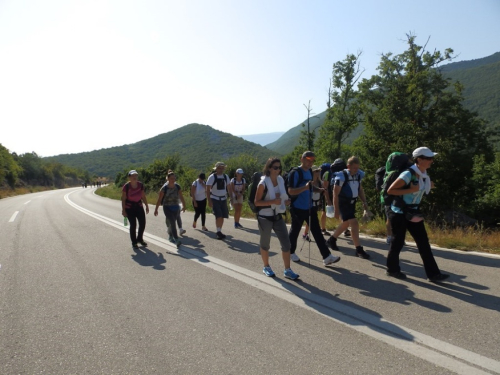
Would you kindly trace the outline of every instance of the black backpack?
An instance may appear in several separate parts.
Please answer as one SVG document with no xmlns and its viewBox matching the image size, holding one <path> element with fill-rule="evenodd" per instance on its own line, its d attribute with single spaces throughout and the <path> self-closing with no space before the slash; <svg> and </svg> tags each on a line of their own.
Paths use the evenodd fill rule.
<svg viewBox="0 0 500 375">
<path fill-rule="evenodd" d="M 387 167 L 383 166 L 379 168 L 378 168 L 375 173 L 375 185 L 376 191 L 377 191 L 381 192 L 384 181 L 384 179 L 386 172 L 386 168 Z"/>
<path fill-rule="evenodd" d="M 214 187 L 214 186 L 219 190 L 223 190 L 225 187 L 226 193 L 228 190 L 228 185 L 230 182 L 229 176 L 226 174 L 224 174 L 224 178 L 218 178 L 216 172 L 217 171 L 212 171 L 209 176 L 214 175 L 214 183 L 215 184 L 211 185 L 211 191 Z M 221 186 L 221 181 L 224 185 L 224 187 Z"/>
<path fill-rule="evenodd" d="M 272 206 L 255 206 L 255 197 L 257 188 L 263 174 L 260 172 L 255 172 L 252 176 L 250 186 L 249 184 L 249 189 L 248 204 L 253 213 L 258 213 L 261 209 L 270 207 Z M 265 187 L 264 192 L 262 199 L 264 198 L 267 192 L 267 185 L 264 184 Z"/>
<path fill-rule="evenodd" d="M 405 204 L 403 200 L 402 196 L 397 196 L 389 195 L 387 191 L 394 181 L 396 181 L 400 174 L 408 169 L 413 177 L 415 174 L 414 170 L 410 168 L 412 164 L 408 155 L 404 153 L 398 152 L 394 152 L 389 155 L 387 160 L 385 173 L 381 190 L 381 202 L 383 205 L 390 206 L 394 202 L 396 206 L 404 207 Z M 403 188 L 409 188 L 409 184 L 408 184 Z"/>
<path fill-rule="evenodd" d="M 333 195 L 333 191 L 334 181 L 335 175 L 339 172 L 343 171 L 347 168 L 347 164 L 343 161 L 343 159 L 338 158 L 331 164 L 330 169 L 328 181 L 329 183 L 328 188 L 328 192 L 331 198 Z"/>
<path fill-rule="evenodd" d="M 348 170 L 344 169 L 342 172 L 344 176 L 344 182 L 339 193 L 339 197 L 350 199 L 354 199 L 352 197 L 346 194 L 345 193 L 345 189 L 351 189 L 349 182 L 352 181 L 358 181 L 358 196 L 359 194 L 359 190 L 361 186 L 361 176 L 358 172 L 356 178 L 350 178 L 351 176 Z"/>
<path fill-rule="evenodd" d="M 303 180 L 303 172 L 301 168 L 299 167 L 292 167 L 287 171 L 283 177 L 284 179 L 285 189 L 292 203 L 298 198 L 298 195 L 291 195 L 288 190 L 291 185 L 291 177 L 293 176 L 293 172 L 297 171 L 298 175 L 298 179 L 297 183 L 295 187 L 301 186 L 300 185 Z"/>
</svg>

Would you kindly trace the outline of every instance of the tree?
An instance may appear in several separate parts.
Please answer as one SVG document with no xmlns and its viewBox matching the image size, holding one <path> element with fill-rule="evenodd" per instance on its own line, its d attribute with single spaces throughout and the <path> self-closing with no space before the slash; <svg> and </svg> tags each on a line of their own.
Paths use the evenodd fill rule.
<svg viewBox="0 0 500 375">
<path fill-rule="evenodd" d="M 374 171 L 383 164 L 391 152 L 398 151 L 410 153 L 419 146 L 426 146 L 439 153 L 430 173 L 437 186 L 427 201 L 438 211 L 450 208 L 466 209 L 474 190 L 472 181 L 473 155 L 484 155 L 487 161 L 493 160 L 492 148 L 487 139 L 484 121 L 463 107 L 462 86 L 445 78 L 437 68 L 441 62 L 453 59 L 453 49 L 447 49 L 442 53 L 438 51 L 430 52 L 415 43 L 416 36 L 407 35 L 408 49 L 401 54 L 394 56 L 390 53 L 383 55 L 378 68 L 378 74 L 361 82 L 359 99 L 362 106 L 364 125 L 364 132 L 355 144 L 363 158 L 364 166 L 367 170 Z M 375 200 L 374 191 L 371 198 Z"/>
<path fill-rule="evenodd" d="M 360 68 L 359 60 L 361 52 L 356 55 L 352 54 L 346 56 L 343 61 L 336 62 L 333 66 L 331 85 L 329 92 L 327 115 L 325 122 L 320 129 L 319 137 L 317 143 L 318 152 L 327 160 L 333 160 L 342 155 L 343 143 L 349 135 L 359 124 L 359 119 L 361 112 L 361 107 L 357 98 L 358 93 L 355 87 L 357 84 L 363 72 Z"/>
</svg>

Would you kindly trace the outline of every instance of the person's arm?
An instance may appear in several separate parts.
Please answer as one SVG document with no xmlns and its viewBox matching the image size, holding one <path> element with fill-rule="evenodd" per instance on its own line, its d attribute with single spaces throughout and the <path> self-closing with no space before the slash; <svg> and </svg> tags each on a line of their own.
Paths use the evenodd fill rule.
<svg viewBox="0 0 500 375">
<path fill-rule="evenodd" d="M 360 199 L 362 202 L 364 210 L 368 210 L 368 207 L 364 191 L 363 187 L 360 185 L 359 192 L 358 196 L 359 194 Z M 361 182 L 359 183 L 361 184 Z"/>
<path fill-rule="evenodd" d="M 323 183 L 323 187 L 325 190 L 324 194 L 326 198 L 327 202 L 327 205 L 330 206 L 332 205 L 332 200 L 330 199 L 330 195 L 328 191 L 329 186 L 329 182 L 328 180 L 324 180 Z"/>
<path fill-rule="evenodd" d="M 154 214 L 154 216 L 157 216 L 158 214 L 158 208 L 160 205 L 163 199 L 164 193 L 163 189 L 161 189 L 156 203 Z"/>
<path fill-rule="evenodd" d="M 178 195 L 181 202 L 183 206 L 182 208 L 182 212 L 185 212 L 186 206 L 185 200 L 182 193 L 182 189 L 179 187 L 178 191 Z"/>
<path fill-rule="evenodd" d="M 342 188 L 340 185 L 335 184 L 334 186 L 333 195 L 333 199 L 335 218 L 338 219 L 340 218 L 339 201 L 339 194 Z"/>
<path fill-rule="evenodd" d="M 208 182 L 206 185 L 206 190 L 207 202 L 209 207 L 212 208 L 212 201 L 210 193 L 212 185 L 208 185 Z"/>
<path fill-rule="evenodd" d="M 231 182 L 230 182 L 228 186 L 228 193 L 231 198 L 234 194 L 234 193 Z M 226 182 L 228 181 L 226 180 L 230 178 L 226 175 L 225 174 Z"/>
<path fill-rule="evenodd" d="M 235 193 L 234 184 L 234 179 L 231 179 L 229 185 L 228 190 L 230 197 L 231 203 L 234 203 L 234 200 L 237 198 Z"/>
<path fill-rule="evenodd" d="M 146 214 L 150 213 L 149 212 L 149 207 L 147 202 L 146 193 L 145 195 L 145 191 L 143 188 L 142 192 L 142 196 L 141 197 L 142 201 L 145 205 L 146 209 Z"/>
<path fill-rule="evenodd" d="M 311 181 L 309 181 L 306 185 L 299 187 L 293 187 L 289 186 L 288 189 L 288 194 L 292 196 L 294 196 L 298 195 L 303 192 L 307 190 L 309 190 L 309 188 Z M 294 184 L 296 176 L 299 172 L 294 171 L 292 176 L 292 181 Z"/>
<path fill-rule="evenodd" d="M 398 177 L 391 185 L 388 189 L 386 194 L 398 196 L 406 194 L 411 193 L 417 192 L 419 189 L 419 185 L 412 185 L 411 183 L 409 188 L 404 188 L 407 184 L 405 180 L 401 178 Z"/>
<path fill-rule="evenodd" d="M 191 187 L 191 195 L 194 208 L 195 207 L 197 207 L 197 202 L 195 198 L 196 190 L 197 190 L 197 186 L 194 184 L 192 184 Z"/>
<path fill-rule="evenodd" d="M 122 191 L 121 202 L 122 200 L 122 216 L 127 217 L 127 214 L 125 209 L 127 196 L 126 191 Z"/>
</svg>

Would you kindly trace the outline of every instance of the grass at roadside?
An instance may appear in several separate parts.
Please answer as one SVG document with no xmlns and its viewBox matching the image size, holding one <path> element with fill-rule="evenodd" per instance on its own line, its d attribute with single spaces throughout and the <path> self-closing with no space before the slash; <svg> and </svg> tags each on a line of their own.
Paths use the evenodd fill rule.
<svg viewBox="0 0 500 375">
<path fill-rule="evenodd" d="M 474 227 L 464 228 L 438 228 L 431 225 L 427 224 L 428 235 L 431 243 L 440 247 L 469 251 L 479 251 L 500 254 L 500 231 Z M 385 219 L 377 218 L 365 224 L 360 224 L 360 231 L 365 234 L 376 237 L 385 238 L 386 236 Z M 113 199 L 121 199 L 121 190 L 113 185 L 109 185 L 105 187 L 97 189 L 96 194 Z M 158 198 L 158 192 L 151 192 L 147 194 L 148 204 L 155 205 Z M 245 202 L 243 208 L 242 217 L 250 218 L 255 216 Z M 331 231 L 339 224 L 339 220 L 327 218 L 327 229 Z M 187 206 L 187 210 L 193 210 L 191 200 L 189 196 L 185 194 L 185 199 Z M 288 213 L 286 216 L 287 222 L 291 221 Z M 411 241 L 411 237 L 408 233 L 407 239 Z M 206 212 L 211 212 L 208 207 Z"/>
<path fill-rule="evenodd" d="M 51 187 L 47 187 L 36 186 L 32 187 L 26 187 L 11 189 L 0 189 L 0 199 L 3 199 L 9 197 L 26 194 L 39 192 L 44 191 L 54 190 L 55 188 Z"/>
</svg>

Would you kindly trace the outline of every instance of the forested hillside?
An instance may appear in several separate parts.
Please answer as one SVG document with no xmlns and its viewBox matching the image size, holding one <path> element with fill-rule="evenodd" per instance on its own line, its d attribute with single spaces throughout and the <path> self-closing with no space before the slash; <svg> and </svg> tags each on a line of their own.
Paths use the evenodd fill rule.
<svg viewBox="0 0 500 375">
<path fill-rule="evenodd" d="M 133 144 L 81 153 L 58 155 L 45 159 L 56 161 L 70 166 L 82 168 L 100 176 L 113 177 L 125 168 L 134 168 L 145 167 L 157 160 L 162 160 L 175 154 L 179 155 L 181 164 L 191 168 L 204 170 L 219 160 L 223 161 L 242 154 L 251 155 L 257 158 L 263 164 L 271 154 L 277 154 L 266 148 L 233 135 L 216 130 L 209 126 L 197 124 L 190 124 L 174 130 Z"/>
</svg>

